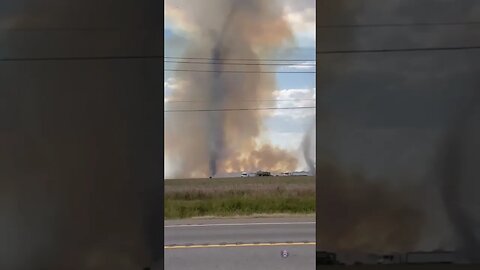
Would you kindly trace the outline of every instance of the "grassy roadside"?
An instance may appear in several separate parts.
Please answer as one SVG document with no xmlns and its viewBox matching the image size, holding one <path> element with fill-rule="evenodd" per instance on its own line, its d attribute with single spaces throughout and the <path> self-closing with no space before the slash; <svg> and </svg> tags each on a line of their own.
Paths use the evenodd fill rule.
<svg viewBox="0 0 480 270">
<path fill-rule="evenodd" d="M 315 181 L 313 177 L 250 177 L 252 178 L 204 179 L 165 180 L 165 219 L 174 219 L 207 216 L 245 216 L 259 214 L 310 214 L 315 213 Z"/>
</svg>

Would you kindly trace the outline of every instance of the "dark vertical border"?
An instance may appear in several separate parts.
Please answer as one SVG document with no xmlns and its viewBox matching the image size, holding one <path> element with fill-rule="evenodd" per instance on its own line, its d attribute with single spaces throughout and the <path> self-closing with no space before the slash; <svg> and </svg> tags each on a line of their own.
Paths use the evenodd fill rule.
<svg viewBox="0 0 480 270">
<path fill-rule="evenodd" d="M 316 86 L 315 104 L 317 104 L 315 110 L 315 151 L 316 155 L 315 160 L 315 172 L 316 204 L 316 211 L 319 209 L 319 204 L 318 195 L 320 194 L 319 179 L 319 155 L 320 151 L 319 142 L 319 119 L 320 111 L 319 104 L 318 100 L 320 99 L 318 93 L 321 92 L 319 81 L 318 64 L 319 53 L 318 52 L 320 46 L 319 41 L 319 32 L 317 26 L 315 35 L 316 39 L 316 71 L 317 69 L 315 88 Z M 319 215 L 316 213 L 316 225 L 315 234 L 316 244 L 316 260 L 317 258 L 317 253 L 319 250 L 318 227 L 319 220 L 318 219 Z M 318 1 L 316 7 L 316 26 L 319 22 L 318 16 L 320 15 L 319 9 L 319 5 L 321 1 Z M 316 268 L 320 268 L 319 267 L 316 263 Z"/>
<path fill-rule="evenodd" d="M 325 153 L 325 149 L 328 145 L 330 136 L 334 136 L 332 128 L 331 117 L 328 112 L 328 104 L 325 103 L 324 98 L 331 91 L 328 86 L 332 84 L 332 78 L 333 72 L 331 68 L 334 64 L 336 69 L 339 66 L 348 66 L 351 57 L 342 55 L 343 56 L 321 54 L 322 51 L 330 51 L 349 48 L 346 42 L 352 34 L 348 29 L 343 29 L 340 36 L 336 32 L 329 29 L 322 28 L 322 26 L 340 24 L 352 24 L 354 19 L 347 16 L 348 12 L 348 4 L 355 0 L 319 0 L 316 5 L 316 76 L 316 180 L 316 209 L 322 209 L 321 203 L 326 201 L 320 199 L 322 195 L 331 190 L 322 180 L 321 167 L 332 161 L 329 153 Z M 333 216 L 316 213 L 316 244 L 317 257 L 319 251 L 333 252 L 330 250 L 324 250 L 320 244 L 320 235 L 318 232 L 328 220 L 325 219 Z M 317 266 L 319 268 L 334 268 L 337 266 Z M 328 208 L 336 208 L 336 205 L 329 205 Z"/>
<path fill-rule="evenodd" d="M 163 36 L 164 32 L 164 1 L 144 0 L 143 5 L 144 22 L 143 35 L 143 56 L 147 56 L 143 61 L 144 89 L 138 89 L 141 94 L 141 100 L 140 109 L 137 120 L 134 125 L 139 125 L 134 128 L 133 141 L 140 144 L 133 149 L 139 149 L 138 156 L 134 163 L 137 171 L 134 175 L 147 179 L 144 192 L 146 216 L 147 236 L 154 263 L 151 267 L 161 269 L 164 261 L 164 233 L 163 229 L 164 223 L 164 211 L 163 202 L 164 192 L 163 188 L 164 168 L 164 130 L 163 126 L 164 118 L 164 97 L 163 84 L 164 80 L 163 65 L 163 58 L 148 58 L 148 56 L 163 56 L 164 48 Z"/>
<path fill-rule="evenodd" d="M 46 1 L 40 5 L 34 1 L 24 1 L 15 12 L 16 6 L 0 15 L 1 19 L 12 17 L 18 19 L 16 31 L 1 32 L 0 51 L 4 48 L 0 61 L 10 61 L 12 71 L 0 77 L 1 136 L 4 148 L 11 139 L 13 147 L 0 149 L 1 196 L 10 191 L 9 200 L 2 200 L 2 209 L 11 222 L 1 228 L 13 236 L 1 240 L 12 253 L 6 256 L 0 252 L 0 269 L 77 269 L 88 252 L 116 252 L 123 240 L 127 239 L 125 246 L 139 249 L 118 251 L 123 255 L 131 253 L 134 260 L 142 260 L 146 252 L 163 265 L 163 60 L 163 1 L 151 0 L 111 1 Z M 19 1 L 11 0 L 0 5 L 5 8 Z M 23 224 L 10 232 L 11 224 Z M 28 27 L 20 30 L 25 22 Z"/>
<path fill-rule="evenodd" d="M 319 102 L 319 91 L 321 94 L 320 79 L 318 71 L 319 53 L 320 43 L 318 27 L 316 27 L 316 35 L 315 33 L 316 41 L 316 71 L 317 69 L 315 86 L 316 88 L 316 98 L 315 102 L 316 106 L 315 113 L 315 149 L 316 156 L 315 159 L 316 166 L 315 167 L 315 177 L 316 199 L 316 210 L 320 209 L 318 195 L 320 194 L 319 169 L 319 157 L 320 149 L 318 141 L 320 141 L 319 136 L 320 132 L 319 131 L 320 124 L 319 126 L 320 107 Z M 319 250 L 318 227 L 319 221 L 318 217 L 320 216 L 316 212 L 316 228 L 315 232 L 316 246 L 316 262 L 317 260 L 317 255 Z M 317 1 L 316 6 L 316 26 L 320 24 L 319 16 L 321 16 L 320 8 L 322 8 L 322 1 Z M 316 264 L 316 268 L 320 268 L 317 263 Z"/>
</svg>

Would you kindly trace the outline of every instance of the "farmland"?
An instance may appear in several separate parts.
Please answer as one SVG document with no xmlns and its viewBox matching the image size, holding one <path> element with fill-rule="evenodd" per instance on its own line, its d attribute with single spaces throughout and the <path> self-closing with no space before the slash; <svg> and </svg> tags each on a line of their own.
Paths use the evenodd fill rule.
<svg viewBox="0 0 480 270">
<path fill-rule="evenodd" d="M 165 219 L 172 219 L 198 217 L 219 217 L 246 216 L 268 214 L 315 214 L 315 177 L 295 176 L 288 177 L 258 177 L 236 178 L 192 179 L 177 179 L 165 180 Z"/>
</svg>

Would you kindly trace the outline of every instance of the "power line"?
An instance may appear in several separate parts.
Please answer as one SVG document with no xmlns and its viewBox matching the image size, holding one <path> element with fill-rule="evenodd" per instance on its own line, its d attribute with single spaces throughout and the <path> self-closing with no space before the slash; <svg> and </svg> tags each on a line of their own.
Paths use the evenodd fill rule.
<svg viewBox="0 0 480 270">
<path fill-rule="evenodd" d="M 471 46 L 463 46 L 441 47 L 430 47 L 408 48 L 386 49 L 365 49 L 343 50 L 317 51 L 315 52 L 318 54 L 342 54 L 365 53 L 380 53 L 403 52 L 428 51 L 442 51 L 465 50 L 473 50 L 480 49 L 480 46 L 476 45 Z M 256 61 L 261 59 L 224 59 L 202 58 L 192 58 L 187 59 L 222 60 L 234 60 L 236 61 L 240 60 L 249 61 Z M 314 59 L 304 59 L 300 60 L 300 59 L 295 60 L 289 59 L 291 60 L 283 59 L 284 60 L 278 59 L 271 59 L 273 60 L 263 59 L 266 61 L 301 61 L 305 62 L 310 61 L 317 61 Z M 168 56 L 164 58 L 169 58 Z"/>
<path fill-rule="evenodd" d="M 0 61 L 5 62 L 30 61 L 67 61 L 90 60 L 117 60 L 140 59 L 154 59 L 173 58 L 171 57 L 166 57 L 158 55 L 132 55 L 130 56 L 90 56 L 68 57 L 47 57 L 31 58 L 33 57 L 25 58 L 0 58 Z M 429 51 L 447 51 L 470 50 L 475 50 L 480 49 L 480 46 L 465 46 L 443 47 L 406 48 L 392 49 L 377 49 L 343 50 L 319 51 L 315 52 L 318 54 L 344 54 L 367 53 L 381 53 L 404 52 Z M 317 73 L 315 72 L 291 72 L 287 71 L 283 72 L 279 71 L 274 71 L 270 72 L 262 71 L 257 72 L 253 71 L 221 71 L 224 73 Z M 317 61 L 313 59 L 298 59 L 294 60 L 282 59 L 272 59 L 266 61 Z M 214 72 L 216 71 L 200 70 L 172 70 L 167 69 L 164 71 L 178 71 L 201 72 Z M 214 59 L 218 60 L 258 61 L 263 59 Z M 212 58 L 189 58 L 192 59 L 208 59 L 212 60 Z"/>
<path fill-rule="evenodd" d="M 414 48 L 392 49 L 376 49 L 354 50 L 340 50 L 322 51 L 318 51 L 315 53 L 320 54 L 344 54 L 367 53 L 384 53 L 401 52 L 405 52 L 428 51 L 444 51 L 467 50 L 475 50 L 480 49 L 480 46 L 460 46 L 456 47 L 436 47 Z"/>
<path fill-rule="evenodd" d="M 268 108 L 247 108 L 227 109 L 197 109 L 177 110 L 166 110 L 163 112 L 204 112 L 225 111 L 248 111 L 269 110 L 283 110 L 304 109 L 310 109 L 317 108 L 314 106 L 307 106 L 303 107 L 282 107 L 276 108 L 272 107 Z"/>
<path fill-rule="evenodd" d="M 253 74 L 264 73 L 279 73 L 296 74 L 294 73 L 303 74 L 313 74 L 317 72 L 313 71 L 300 71 L 296 72 L 286 71 L 230 71 L 224 71 L 204 70 L 200 70 L 182 69 L 164 69 L 164 71 L 184 72 L 192 72 L 211 73 L 249 73 Z"/>
<path fill-rule="evenodd" d="M 228 65 L 249 65 L 258 66 L 262 65 L 279 66 L 293 65 L 305 67 L 313 67 L 317 66 L 315 64 L 297 63 L 228 63 L 216 61 L 208 62 L 202 62 L 182 61 L 171 61 L 167 60 L 163 62 L 169 63 L 186 64 L 209 64 L 209 65 L 213 64 Z"/>
</svg>

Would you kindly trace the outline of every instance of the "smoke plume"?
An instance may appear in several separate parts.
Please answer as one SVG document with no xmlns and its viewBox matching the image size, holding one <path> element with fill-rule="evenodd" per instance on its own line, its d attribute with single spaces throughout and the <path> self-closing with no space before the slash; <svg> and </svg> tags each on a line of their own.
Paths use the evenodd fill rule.
<svg viewBox="0 0 480 270">
<path fill-rule="evenodd" d="M 315 174 L 315 164 L 314 160 L 315 154 L 315 145 L 314 147 L 315 139 L 315 122 L 312 123 L 312 124 L 305 134 L 305 135 L 302 142 L 302 148 L 305 161 L 307 164 L 309 172 L 313 175 Z"/>
<path fill-rule="evenodd" d="M 175 66 L 181 70 L 208 70 L 214 72 L 178 72 L 174 75 L 178 85 L 171 95 L 171 100 L 187 100 L 202 101 L 187 107 L 173 107 L 167 102 L 166 109 L 178 109 L 201 110 L 196 112 L 172 112 L 165 115 L 165 135 L 166 155 L 177 163 L 178 167 L 175 177 L 200 177 L 238 170 L 294 170 L 298 164 L 292 153 L 271 146 L 257 143 L 263 129 L 262 118 L 269 112 L 254 110 L 228 111 L 200 111 L 202 110 L 258 108 L 263 106 L 258 100 L 273 99 L 273 92 L 276 88 L 273 74 L 260 72 L 266 70 L 259 65 L 260 59 L 272 57 L 275 51 L 292 42 L 293 37 L 288 24 L 283 18 L 282 10 L 275 1 L 265 0 L 210 0 L 199 3 L 189 1 L 187 5 L 177 1 L 166 2 L 166 15 L 188 34 L 189 44 L 184 57 L 188 58 L 205 57 L 213 60 L 203 60 L 203 65 L 185 63 Z M 239 62 L 243 59 L 248 59 L 248 66 L 236 66 L 228 65 L 226 59 L 241 59 L 237 61 L 228 60 L 228 63 Z M 253 73 L 227 73 L 232 70 L 239 71 L 247 71 Z"/>
<path fill-rule="evenodd" d="M 330 250 L 338 252 L 397 252 L 411 251 L 416 247 L 421 237 L 422 228 L 425 221 L 424 214 L 421 210 L 417 200 L 415 194 L 406 188 L 402 190 L 390 188 L 386 184 L 365 179 L 360 175 L 347 175 L 343 173 L 336 167 L 327 163 L 322 163 L 318 169 L 317 194 L 317 225 L 316 229 L 317 241 L 317 247 L 322 250 Z"/>
</svg>

